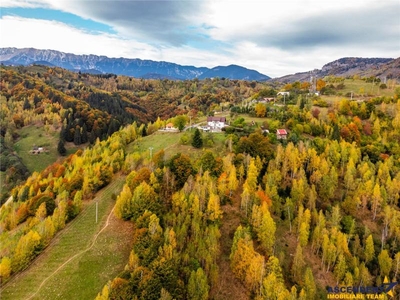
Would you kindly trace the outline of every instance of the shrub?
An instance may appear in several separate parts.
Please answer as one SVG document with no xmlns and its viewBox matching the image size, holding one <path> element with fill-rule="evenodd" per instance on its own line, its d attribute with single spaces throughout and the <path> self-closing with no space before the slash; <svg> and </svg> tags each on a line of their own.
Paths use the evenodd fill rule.
<svg viewBox="0 0 400 300">
<path fill-rule="evenodd" d="M 183 134 L 180 140 L 180 143 L 184 145 L 188 145 L 189 144 L 191 139 L 189 135 L 186 133 L 184 134 Z"/>
</svg>

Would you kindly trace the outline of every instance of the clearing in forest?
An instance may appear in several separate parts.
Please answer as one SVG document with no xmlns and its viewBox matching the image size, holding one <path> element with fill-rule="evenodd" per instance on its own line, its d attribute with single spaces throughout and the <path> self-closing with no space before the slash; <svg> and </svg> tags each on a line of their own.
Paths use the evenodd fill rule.
<svg viewBox="0 0 400 300">
<path fill-rule="evenodd" d="M 231 204 L 226 204 L 222 206 L 223 212 L 222 225 L 220 228 L 221 235 L 220 246 L 220 256 L 218 261 L 219 273 L 218 279 L 212 290 L 210 292 L 210 299 L 220 300 L 225 299 L 231 299 L 240 300 L 249 299 L 250 295 L 249 291 L 240 280 L 235 277 L 230 267 L 230 260 L 229 258 L 233 241 L 234 234 L 237 228 L 241 223 L 240 200 L 240 190 L 234 196 Z"/>
</svg>

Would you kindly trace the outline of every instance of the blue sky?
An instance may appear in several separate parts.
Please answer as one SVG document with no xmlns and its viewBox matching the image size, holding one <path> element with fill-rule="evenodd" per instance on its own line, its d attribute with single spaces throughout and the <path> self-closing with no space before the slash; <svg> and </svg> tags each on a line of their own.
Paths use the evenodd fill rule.
<svg viewBox="0 0 400 300">
<path fill-rule="evenodd" d="M 13 7 L 9 8 L 1 8 L 1 16 L 10 16 L 19 17 L 27 19 L 47 20 L 50 21 L 56 20 L 60 22 L 64 23 L 70 26 L 79 28 L 83 30 L 91 31 L 93 34 L 98 33 L 109 33 L 111 34 L 116 33 L 111 26 L 103 23 L 98 22 L 88 19 L 84 19 L 74 14 L 57 10 L 50 9 L 44 8 L 32 8 Z"/>
<path fill-rule="evenodd" d="M 0 47 L 31 47 L 41 49 L 51 49 L 78 54 L 91 54 L 174 62 L 178 64 L 211 67 L 222 65 L 237 64 L 274 77 L 321 68 L 324 64 L 343 57 L 389 57 L 396 58 L 400 56 L 400 0 L 337 0 L 333 1 L 301 0 L 260 1 L 250 0 L 152 0 L 143 1 L 121 0 L 117 1 L 97 0 L 1 0 L 0 5 Z"/>
</svg>

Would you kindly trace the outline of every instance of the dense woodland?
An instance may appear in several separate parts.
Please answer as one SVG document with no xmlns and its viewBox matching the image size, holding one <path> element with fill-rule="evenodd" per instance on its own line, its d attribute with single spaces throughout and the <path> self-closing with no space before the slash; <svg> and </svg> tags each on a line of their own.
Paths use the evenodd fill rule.
<svg viewBox="0 0 400 300">
<path fill-rule="evenodd" d="M 144 124 L 149 127 L 150 133 L 163 122 L 178 115 L 187 114 L 194 118 L 211 113 L 223 103 L 227 108 L 249 97 L 267 85 L 254 82 L 236 81 L 217 79 L 183 81 L 161 80 L 144 80 L 110 74 L 104 75 L 94 75 L 75 73 L 59 68 L 51 68 L 42 66 L 20 67 L 9 67 L 1 66 L 0 71 L 1 139 L 8 148 L 13 148 L 13 144 L 20 139 L 18 129 L 29 126 L 43 126 L 47 132 L 55 131 L 61 133 L 58 147 L 60 155 L 65 155 L 67 142 L 77 145 L 94 144 L 97 138 L 103 140 L 121 127 L 136 121 L 139 125 Z M 2 168 L 13 165 L 15 167 L 8 169 L 0 200 L 2 204 L 9 196 L 9 192 L 16 183 L 27 178 L 25 170 L 5 153 L 1 151 Z M 158 120 L 157 126 L 152 125 Z"/>
<path fill-rule="evenodd" d="M 379 286 L 387 277 L 391 282 L 400 280 L 400 89 L 394 85 L 392 96 L 364 97 L 362 101 L 352 101 L 347 97 L 331 104 L 320 97 L 309 95 L 310 83 L 296 83 L 280 87 L 272 84 L 218 79 L 199 81 L 142 80 L 112 75 L 92 75 L 73 73 L 60 69 L 35 66 L 31 68 L 2 68 L 1 96 L 2 147 L 2 160 L 10 161 L 9 154 L 14 140 L 18 139 L 18 128 L 38 123 L 60 132 L 60 140 L 89 146 L 53 164 L 41 172 L 35 172 L 10 191 L 12 201 L 2 206 L 0 213 L 0 275 L 3 283 L 28 266 L 64 227 L 80 213 L 96 192 L 111 182 L 117 173 L 127 177 L 120 195 L 116 195 L 115 216 L 134 224 L 132 250 L 124 271 L 106 284 L 95 299 L 216 299 L 218 283 L 227 275 L 220 272 L 221 256 L 229 256 L 230 270 L 240 283 L 248 299 L 325 299 L 327 286 Z M 167 121 L 181 122 L 217 111 L 229 110 L 231 125 L 225 129 L 225 151 L 217 154 L 199 131 L 189 136 L 192 146 L 202 149 L 195 158 L 180 152 L 168 158 L 162 149 L 151 157 L 131 146 L 135 141 L 164 127 Z M 232 236 L 224 237 L 222 229 L 228 209 L 237 206 L 238 227 L 232 229 Z M 319 92 L 340 91 L 344 78 L 327 78 L 316 83 Z M 275 97 L 279 88 L 291 91 L 290 95 L 281 106 L 256 101 L 267 97 Z M 285 128 L 290 132 L 287 140 L 277 140 L 275 133 L 276 128 Z M 222 251 L 221 242 L 225 238 L 232 239 L 228 254 Z M 260 122 L 245 122 L 245 116 L 260 118 Z M 10 171 L 11 162 L 6 171 L 9 180 L 18 169 Z"/>
</svg>

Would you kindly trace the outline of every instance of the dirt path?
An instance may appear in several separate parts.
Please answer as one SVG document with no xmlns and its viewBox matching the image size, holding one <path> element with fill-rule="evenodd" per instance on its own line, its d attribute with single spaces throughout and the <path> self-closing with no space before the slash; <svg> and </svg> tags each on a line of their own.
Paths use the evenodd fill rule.
<svg viewBox="0 0 400 300">
<path fill-rule="evenodd" d="M 41 282 L 37 289 L 27 300 L 29 300 L 36 296 L 37 294 L 46 282 L 50 279 L 60 270 L 77 257 L 88 251 L 92 249 L 96 242 L 98 237 L 109 225 L 111 216 L 112 216 L 114 211 L 115 205 L 107 217 L 107 220 L 105 224 L 101 230 L 96 234 L 90 246 L 82 251 L 78 252 L 78 253 L 71 257 L 61 265 L 52 273 Z"/>
<path fill-rule="evenodd" d="M 240 193 L 238 192 L 235 196 L 232 204 L 227 204 L 222 207 L 224 213 L 220 230 L 221 234 L 221 254 L 218 262 L 219 272 L 218 281 L 210 292 L 210 299 L 220 300 L 225 299 L 233 299 L 238 300 L 251 298 L 249 292 L 239 279 L 235 277 L 230 267 L 230 263 L 229 256 L 231 252 L 231 248 L 235 231 L 241 222 L 240 201 Z"/>
<path fill-rule="evenodd" d="M 115 277 L 124 267 L 128 258 L 132 243 L 126 243 L 131 240 L 132 224 L 117 219 L 113 213 L 115 202 L 111 197 L 113 193 L 117 193 L 122 187 L 124 176 L 117 177 L 111 184 L 97 193 L 96 198 L 85 204 L 85 209 L 56 236 L 50 244 L 35 260 L 30 267 L 16 276 L 0 290 L 0 299 L 65 299 L 69 298 L 82 299 L 93 299 L 107 281 Z M 98 224 L 94 225 L 95 215 L 95 200 L 98 200 Z M 71 291 L 74 287 L 84 284 L 89 287 L 88 291 L 78 288 Z"/>
</svg>

